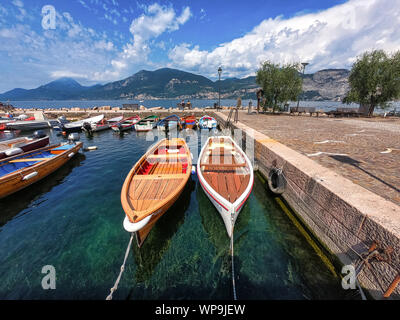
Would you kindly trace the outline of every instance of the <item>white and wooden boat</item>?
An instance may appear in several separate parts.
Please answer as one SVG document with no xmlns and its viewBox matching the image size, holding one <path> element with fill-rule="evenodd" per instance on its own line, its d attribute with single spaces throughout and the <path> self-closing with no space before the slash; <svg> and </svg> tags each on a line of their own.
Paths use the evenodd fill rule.
<svg viewBox="0 0 400 320">
<path fill-rule="evenodd" d="M 254 179 L 253 167 L 248 157 L 239 146 L 235 143 L 231 137 L 224 136 L 222 137 L 210 137 L 205 144 L 199 156 L 199 160 L 197 166 L 197 173 L 202 188 L 220 214 L 225 224 L 228 235 L 231 237 L 234 225 L 237 218 L 252 190 Z"/>
<path fill-rule="evenodd" d="M 137 132 L 145 132 L 150 131 L 154 128 L 156 127 L 158 120 L 159 122 L 159 117 L 155 115 L 151 115 L 139 121 L 134 127 Z"/>
<path fill-rule="evenodd" d="M 44 178 L 56 170 L 71 159 L 79 150 L 82 146 L 82 142 L 78 142 L 76 143 L 69 143 L 61 145 L 54 145 L 49 147 L 45 147 L 40 149 L 11 157 L 0 161 L 0 199 L 12 194 Z"/>
<path fill-rule="evenodd" d="M 12 156 L 44 147 L 49 144 L 49 136 L 42 131 L 36 131 L 32 136 L 26 137 L 16 138 L 9 140 L 4 141 L 0 141 L 0 159 L 4 159 Z"/>
<path fill-rule="evenodd" d="M 184 139 L 178 138 L 174 138 L 169 140 L 163 139 L 149 149 L 139 160 L 130 171 L 123 185 L 121 193 L 121 201 L 123 209 L 126 214 L 124 222 L 124 228 L 129 232 L 136 232 L 138 246 L 141 246 L 150 231 L 156 222 L 172 205 L 179 197 L 191 175 L 191 167 L 192 161 L 190 151 Z"/>
</svg>

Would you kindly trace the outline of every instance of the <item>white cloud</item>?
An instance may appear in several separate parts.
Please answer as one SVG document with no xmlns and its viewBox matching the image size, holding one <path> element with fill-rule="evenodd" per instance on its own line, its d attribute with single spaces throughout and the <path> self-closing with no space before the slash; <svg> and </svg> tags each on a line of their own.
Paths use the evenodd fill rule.
<svg viewBox="0 0 400 320">
<path fill-rule="evenodd" d="M 156 3 L 144 8 L 146 13 L 133 20 L 130 26 L 130 31 L 133 37 L 133 41 L 124 45 L 122 51 L 112 62 L 114 70 L 106 72 L 105 76 L 112 74 L 116 76 L 120 76 L 125 71 L 127 67 L 140 63 L 151 63 L 146 59 L 151 51 L 150 44 L 151 41 L 166 32 L 172 32 L 177 30 L 190 19 L 192 14 L 189 7 L 185 7 L 180 15 L 178 16 L 172 7 L 163 6 Z"/>
<path fill-rule="evenodd" d="M 20 0 L 13 0 L 12 3 L 14 5 L 20 8 L 22 8 L 24 5 L 22 1 Z"/>
<path fill-rule="evenodd" d="M 216 49 L 210 51 L 202 50 L 196 45 L 181 44 L 174 47 L 169 54 L 170 66 L 200 72 L 207 75 L 215 76 L 219 65 L 223 66 L 225 76 L 246 76 L 254 73 L 262 61 L 267 60 L 283 63 L 288 62 L 305 61 L 311 63 L 307 70 L 314 71 L 329 67 L 336 68 L 350 67 L 356 56 L 361 54 L 365 51 L 373 49 L 400 50 L 400 0 L 351 0 L 343 4 L 319 12 L 300 15 L 287 19 L 280 16 L 273 19 L 266 19 L 244 36 L 219 45 Z"/>
</svg>

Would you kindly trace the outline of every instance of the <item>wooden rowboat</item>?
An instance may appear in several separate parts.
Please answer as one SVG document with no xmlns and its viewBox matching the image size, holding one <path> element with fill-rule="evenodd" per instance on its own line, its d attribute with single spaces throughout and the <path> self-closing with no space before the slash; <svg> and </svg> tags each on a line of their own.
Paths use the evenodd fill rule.
<svg viewBox="0 0 400 320">
<path fill-rule="evenodd" d="M 129 173 L 123 185 L 121 193 L 121 201 L 123 209 L 126 214 L 124 222 L 124 228 L 129 232 L 136 232 L 136 237 L 139 248 L 156 222 L 171 206 L 179 197 L 183 190 L 190 176 L 192 161 L 190 151 L 184 139 L 174 138 L 169 140 L 163 139 L 149 149 L 134 166 Z"/>
<path fill-rule="evenodd" d="M 237 218 L 252 190 L 254 179 L 253 167 L 250 161 L 246 155 L 236 143 L 229 137 L 210 137 L 207 141 L 200 153 L 197 168 L 198 177 L 203 190 L 221 215 L 225 224 L 228 235 L 231 237 L 234 225 Z"/>
<path fill-rule="evenodd" d="M 151 115 L 139 121 L 134 127 L 137 132 L 146 132 L 150 131 L 154 128 L 155 128 L 159 120 L 159 117 L 155 115 Z"/>
<path fill-rule="evenodd" d="M 0 161 L 0 199 L 18 191 L 36 182 L 49 175 L 71 159 L 79 150 L 82 146 L 82 142 L 67 144 L 46 147 L 9 158 L 6 160 Z"/>
</svg>

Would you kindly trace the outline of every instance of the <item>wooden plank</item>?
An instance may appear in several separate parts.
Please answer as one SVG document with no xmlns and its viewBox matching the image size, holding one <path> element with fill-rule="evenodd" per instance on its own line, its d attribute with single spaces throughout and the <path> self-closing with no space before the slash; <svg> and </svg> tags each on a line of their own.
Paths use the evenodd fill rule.
<svg viewBox="0 0 400 320">
<path fill-rule="evenodd" d="M 240 177 L 236 174 L 233 175 L 235 185 L 237 192 L 240 190 L 241 182 Z"/>
<path fill-rule="evenodd" d="M 246 175 L 244 176 L 243 177 L 243 181 L 239 190 L 239 194 L 241 195 L 245 190 L 247 187 L 249 183 L 250 177 L 250 175 Z"/>
<path fill-rule="evenodd" d="M 238 197 L 238 193 L 235 186 L 234 177 L 233 178 L 234 174 L 232 173 L 230 173 L 225 175 L 226 182 L 228 191 L 228 199 L 232 204 Z"/>
<path fill-rule="evenodd" d="M 217 174 L 218 191 L 217 191 L 220 195 L 226 199 L 228 199 L 228 192 L 225 179 L 225 175 L 223 174 Z"/>
</svg>

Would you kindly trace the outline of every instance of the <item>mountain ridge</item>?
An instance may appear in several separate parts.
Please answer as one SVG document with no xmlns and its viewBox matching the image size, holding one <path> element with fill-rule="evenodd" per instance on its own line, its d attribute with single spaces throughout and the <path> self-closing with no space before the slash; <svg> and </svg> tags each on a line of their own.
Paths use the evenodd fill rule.
<svg viewBox="0 0 400 320">
<path fill-rule="evenodd" d="M 141 70 L 127 78 L 101 85 L 83 86 L 73 78 L 63 77 L 33 89 L 15 88 L 0 95 L 0 100 L 24 101 L 29 100 L 107 100 L 130 99 L 142 100 L 147 99 L 217 99 L 220 91 L 222 99 L 236 99 L 240 97 L 244 99 L 256 99 L 256 92 L 259 87 L 255 82 L 256 76 L 251 76 L 244 78 L 230 78 L 213 81 L 204 76 L 180 70 L 168 68 L 162 68 L 153 71 Z M 348 76 L 350 71 L 345 69 L 325 69 L 312 74 L 302 75 L 304 79 L 304 88 L 303 99 L 310 100 L 341 100 L 348 90 Z"/>
</svg>

